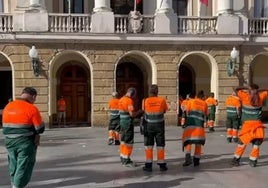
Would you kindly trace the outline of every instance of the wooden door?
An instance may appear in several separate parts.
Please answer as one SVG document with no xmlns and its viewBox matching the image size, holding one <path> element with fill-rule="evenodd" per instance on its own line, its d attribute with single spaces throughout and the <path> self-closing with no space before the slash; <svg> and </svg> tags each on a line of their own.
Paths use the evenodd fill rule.
<svg viewBox="0 0 268 188">
<path fill-rule="evenodd" d="M 66 114 L 66 118 L 67 124 L 73 124 L 75 125 L 84 124 L 89 121 L 88 120 L 88 113 L 89 109 L 88 100 L 88 95 L 87 76 L 86 71 L 81 67 L 76 65 L 73 65 L 66 67 L 62 70 L 61 79 L 60 91 L 60 95 L 63 95 L 66 101 L 67 107 Z"/>
<path fill-rule="evenodd" d="M 143 75 L 142 71 L 133 63 L 126 62 L 128 63 L 120 63 L 117 68 L 116 75 L 116 89 L 119 94 L 119 97 L 121 97 L 125 95 L 127 90 L 129 87 L 133 87 L 136 88 L 137 92 L 137 94 L 135 98 L 134 97 L 134 102 L 135 106 L 134 107 L 136 110 L 141 108 L 142 99 L 144 98 L 144 92 Z"/>
</svg>

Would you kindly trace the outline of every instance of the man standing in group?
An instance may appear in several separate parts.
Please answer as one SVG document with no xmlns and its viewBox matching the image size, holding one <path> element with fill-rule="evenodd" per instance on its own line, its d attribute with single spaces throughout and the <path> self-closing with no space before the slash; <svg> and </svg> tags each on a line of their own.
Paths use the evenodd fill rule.
<svg viewBox="0 0 268 188">
<path fill-rule="evenodd" d="M 111 144 L 120 145 L 119 137 L 120 127 L 120 119 L 119 108 L 119 104 L 118 93 L 113 91 L 112 96 L 113 97 L 109 102 L 110 117 L 109 121 L 108 134 L 109 138 L 108 139 L 108 145 L 113 145 Z"/>
<path fill-rule="evenodd" d="M 205 133 L 204 124 L 206 120 L 206 116 L 208 115 L 208 108 L 206 103 L 203 99 L 204 97 L 204 93 L 201 89 L 201 91 L 199 91 L 196 98 L 192 99 L 189 100 L 187 104 L 186 111 L 187 118 L 184 126 L 182 127 L 184 128 L 182 138 L 183 149 L 185 152 L 185 161 L 182 166 L 188 166 L 192 164 L 194 161 L 194 166 L 199 166 L 200 159 L 202 152 L 201 144 L 202 145 L 206 144 L 205 143 Z M 195 148 L 193 160 L 192 162 L 191 151 L 191 147 L 194 143 Z"/>
<path fill-rule="evenodd" d="M 227 130 L 226 135 L 227 133 L 227 140 L 230 144 L 232 141 L 236 143 L 238 142 L 238 132 L 240 124 L 241 110 L 241 102 L 239 98 L 236 94 L 237 93 L 233 92 L 232 95 L 228 96 L 226 99 L 225 103 L 227 115 L 226 126 Z"/>
<path fill-rule="evenodd" d="M 32 105 L 35 101 L 37 96 L 37 92 L 34 88 L 30 87 L 25 87 L 22 92 L 21 97 L 7 104 L 3 111 L 3 133 L 5 137 L 5 146 L 8 152 L 9 171 L 10 175 L 11 181 L 13 188 L 23 188 L 27 185 L 31 178 L 36 159 L 37 146 L 39 145 L 40 136 L 39 134 L 43 133 L 45 128 L 44 124 L 42 121 L 40 113 L 36 106 Z"/>
<path fill-rule="evenodd" d="M 249 87 L 237 87 L 235 90 L 242 103 L 242 117 L 241 115 L 242 127 L 239 136 L 238 145 L 234 154 L 234 157 L 231 163 L 234 166 L 240 166 L 240 160 L 248 144 L 252 142 L 252 148 L 249 157 L 249 165 L 256 168 L 257 163 L 260 153 L 260 146 L 264 139 L 264 130 L 265 126 L 263 125 L 262 118 L 262 107 L 264 102 L 268 96 L 268 89 L 259 89 L 258 85 L 253 84 Z"/>
<path fill-rule="evenodd" d="M 64 126 L 65 128 L 66 124 L 66 102 L 63 96 L 62 95 L 58 101 L 57 100 L 57 104 L 58 116 L 57 117 L 58 127 L 61 127 L 61 123 L 63 120 Z"/>
<path fill-rule="evenodd" d="M 209 128 L 210 133 L 215 131 L 214 126 L 215 120 L 216 106 L 218 105 L 218 101 L 215 99 L 214 98 L 214 94 L 212 91 L 209 96 L 206 100 L 206 101 L 208 108 L 208 115 L 207 124 Z"/>
<path fill-rule="evenodd" d="M 165 158 L 165 127 L 164 114 L 167 110 L 168 109 L 166 101 L 164 98 L 158 97 L 158 86 L 156 85 L 152 85 L 149 90 L 150 97 L 144 99 L 143 104 L 143 108 L 145 115 L 145 119 L 147 123 L 147 134 L 144 134 L 145 155 L 146 159 L 145 165 L 143 168 L 144 171 L 150 172 L 152 171 L 153 155 L 153 150 L 154 144 L 156 141 L 157 153 L 157 163 L 160 167 L 160 171 L 165 171 L 168 169 L 166 165 Z"/>
<path fill-rule="evenodd" d="M 120 122 L 121 132 L 120 155 L 121 163 L 125 166 L 130 167 L 135 165 L 131 159 L 130 158 L 133 149 L 134 137 L 134 129 L 133 118 L 142 114 L 143 112 L 142 110 L 134 111 L 134 104 L 133 100 L 136 95 L 136 89 L 132 87 L 128 89 L 126 94 L 119 101 Z"/>
</svg>

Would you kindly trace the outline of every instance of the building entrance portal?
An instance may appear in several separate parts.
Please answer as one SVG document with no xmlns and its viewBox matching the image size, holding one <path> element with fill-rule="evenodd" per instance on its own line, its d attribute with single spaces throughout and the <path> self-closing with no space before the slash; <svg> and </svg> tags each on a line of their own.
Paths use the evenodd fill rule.
<svg viewBox="0 0 268 188">
<path fill-rule="evenodd" d="M 60 96 L 64 96 L 67 105 L 66 118 L 67 126 L 86 126 L 90 125 L 90 121 L 88 117 L 89 107 L 88 90 L 88 86 L 87 82 L 88 78 L 87 73 L 83 68 L 77 65 L 72 65 L 65 67 L 61 70 L 60 75 L 60 82 L 58 94 L 58 99 Z"/>
</svg>

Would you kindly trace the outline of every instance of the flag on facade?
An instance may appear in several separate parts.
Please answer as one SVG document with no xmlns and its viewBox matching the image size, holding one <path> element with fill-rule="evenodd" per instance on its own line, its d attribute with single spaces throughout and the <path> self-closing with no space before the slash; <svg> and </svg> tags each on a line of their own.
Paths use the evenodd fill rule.
<svg viewBox="0 0 268 188">
<path fill-rule="evenodd" d="M 141 3 L 143 1 L 141 0 L 136 0 L 136 3 L 137 5 Z"/>
<path fill-rule="evenodd" d="M 206 5 L 207 7 L 208 5 L 208 0 L 200 0 L 202 4 Z"/>
</svg>

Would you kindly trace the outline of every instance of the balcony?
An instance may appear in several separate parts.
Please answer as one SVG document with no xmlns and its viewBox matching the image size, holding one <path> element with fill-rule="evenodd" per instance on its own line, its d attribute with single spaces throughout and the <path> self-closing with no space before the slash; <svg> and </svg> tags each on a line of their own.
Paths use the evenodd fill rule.
<svg viewBox="0 0 268 188">
<path fill-rule="evenodd" d="M 91 28 L 92 22 L 92 18 L 91 14 L 68 14 L 52 13 L 48 13 L 48 27 L 45 33 L 79 33 L 92 34 Z M 177 21 L 178 25 L 177 32 L 178 35 L 206 35 L 206 36 L 218 34 L 217 27 L 218 21 L 218 17 L 204 17 L 182 16 L 177 16 Z M 268 36 L 268 18 L 252 18 L 248 20 L 248 32 L 249 36 Z M 129 15 L 119 15 L 115 14 L 114 17 L 114 34 L 128 34 L 133 32 L 130 27 L 130 19 Z M 141 29 L 138 30 L 137 34 L 155 34 L 154 27 L 155 29 L 155 15 L 141 15 Z M 0 25 L 0 33 L 9 33 L 20 32 L 23 30 L 14 31 L 14 24 L 16 24 L 13 20 L 14 18 L 12 14 L 4 13 L 0 15 L 1 22 Z"/>
</svg>

